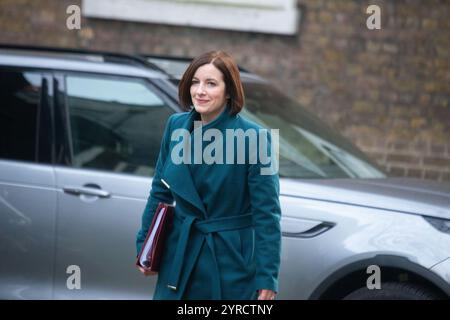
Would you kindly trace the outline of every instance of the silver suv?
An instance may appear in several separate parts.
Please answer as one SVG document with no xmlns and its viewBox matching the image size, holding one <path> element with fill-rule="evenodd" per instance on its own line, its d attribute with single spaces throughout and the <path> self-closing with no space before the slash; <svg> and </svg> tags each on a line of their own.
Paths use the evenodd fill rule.
<svg viewBox="0 0 450 320">
<path fill-rule="evenodd" d="M 135 237 L 148 194 L 165 122 L 170 114 L 182 111 L 177 103 L 177 84 L 189 59 L 43 48 L 2 45 L 0 52 L 0 299 L 151 299 L 156 277 L 142 277 L 135 267 Z M 264 126 L 280 129 L 280 169 L 283 241 L 279 299 L 447 299 L 450 295 L 450 184 L 412 179 L 389 177 L 352 144 L 262 78 L 241 69 L 246 97 L 245 115 Z"/>
</svg>

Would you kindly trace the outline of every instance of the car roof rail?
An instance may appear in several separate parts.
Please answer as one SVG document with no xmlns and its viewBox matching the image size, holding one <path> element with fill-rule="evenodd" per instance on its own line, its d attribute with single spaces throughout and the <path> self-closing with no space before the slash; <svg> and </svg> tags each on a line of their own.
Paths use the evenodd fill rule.
<svg viewBox="0 0 450 320">
<path fill-rule="evenodd" d="M 158 66 L 152 63 L 143 57 L 138 55 L 103 51 L 99 51 L 87 49 L 66 48 L 56 47 L 39 46 L 27 45 L 5 44 L 0 44 L 0 49 L 13 49 L 28 51 L 40 52 L 45 53 L 76 54 L 82 56 L 84 55 L 87 61 L 90 61 L 88 55 L 101 57 L 103 62 L 119 63 L 123 64 L 127 64 L 137 66 L 149 67 L 157 70 L 167 75 L 165 71 Z"/>
<path fill-rule="evenodd" d="M 161 55 L 149 54 L 137 54 L 140 56 L 144 58 L 148 58 L 163 59 L 167 60 L 180 61 L 184 62 L 189 63 L 194 59 L 194 57 L 170 56 Z M 238 67 L 239 71 L 249 73 L 251 73 L 252 72 L 247 69 L 243 68 L 242 67 L 238 65 Z"/>
</svg>

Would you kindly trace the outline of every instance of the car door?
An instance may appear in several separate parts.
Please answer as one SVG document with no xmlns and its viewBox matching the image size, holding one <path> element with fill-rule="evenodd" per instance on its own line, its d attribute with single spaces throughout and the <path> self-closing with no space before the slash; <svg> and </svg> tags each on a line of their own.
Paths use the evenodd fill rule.
<svg viewBox="0 0 450 320">
<path fill-rule="evenodd" d="M 139 273 L 134 264 L 136 259 L 135 238 L 148 195 L 166 120 L 173 112 L 166 97 L 147 80 L 135 78 L 75 73 L 56 74 L 59 92 L 60 109 L 56 116 L 60 124 L 57 128 L 59 157 L 59 165 L 55 166 L 56 182 L 58 197 L 57 241 L 55 279 L 55 297 L 59 299 L 151 299 L 156 277 L 145 277 Z"/>
<path fill-rule="evenodd" d="M 52 82 L 49 74 L 42 71 L 0 66 L 0 231 L 0 299 L 51 299 L 52 295 L 55 239 L 55 228 L 56 200 L 55 177 L 51 161 L 51 104 Z"/>
</svg>

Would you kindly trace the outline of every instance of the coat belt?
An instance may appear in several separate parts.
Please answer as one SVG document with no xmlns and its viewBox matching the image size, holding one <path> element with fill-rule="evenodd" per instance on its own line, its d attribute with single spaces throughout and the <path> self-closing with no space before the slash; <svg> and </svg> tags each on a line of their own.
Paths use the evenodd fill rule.
<svg viewBox="0 0 450 320">
<path fill-rule="evenodd" d="M 182 267 L 186 254 L 187 245 L 190 233 L 194 230 L 201 233 L 209 246 L 214 260 L 214 275 L 212 283 L 213 294 L 212 298 L 216 300 L 221 299 L 221 295 L 220 274 L 215 253 L 212 233 L 216 232 L 240 229 L 252 226 L 253 225 L 251 213 L 226 217 L 202 220 L 196 217 L 190 216 L 186 216 L 175 213 L 175 218 L 176 218 L 182 221 L 180 236 L 179 237 L 171 271 L 169 275 L 168 288 L 176 291 L 180 290 L 179 285 Z M 199 254 L 203 240 L 195 245 L 192 253 L 194 262 Z M 185 277 L 190 278 L 188 273 Z"/>
</svg>

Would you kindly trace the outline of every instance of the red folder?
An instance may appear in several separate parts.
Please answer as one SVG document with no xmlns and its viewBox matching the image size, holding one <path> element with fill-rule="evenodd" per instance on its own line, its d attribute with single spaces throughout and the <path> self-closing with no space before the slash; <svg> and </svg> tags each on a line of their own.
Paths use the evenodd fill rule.
<svg viewBox="0 0 450 320">
<path fill-rule="evenodd" d="M 137 265 L 149 271 L 158 272 L 168 232 L 173 222 L 174 206 L 164 203 L 159 203 L 154 215 L 145 240 L 136 261 L 136 265 Z"/>
</svg>

